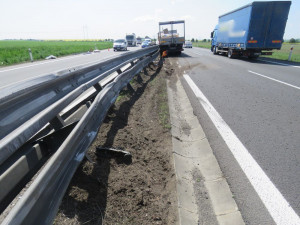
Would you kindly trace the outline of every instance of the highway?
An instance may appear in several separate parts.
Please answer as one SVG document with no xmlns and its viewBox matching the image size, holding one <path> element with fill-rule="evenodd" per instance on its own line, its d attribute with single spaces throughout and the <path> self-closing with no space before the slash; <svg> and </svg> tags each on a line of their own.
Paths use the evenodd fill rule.
<svg viewBox="0 0 300 225">
<path fill-rule="evenodd" d="M 244 59 L 230 59 L 225 56 L 213 55 L 209 50 L 197 48 L 192 49 L 186 49 L 180 58 L 170 58 L 172 64 L 177 64 L 177 72 L 183 82 L 193 106 L 194 111 L 203 127 L 222 170 L 227 179 L 246 224 L 298 224 L 300 212 L 300 150 L 300 65 L 293 65 L 272 63 L 267 59 L 252 60 Z"/>
<path fill-rule="evenodd" d="M 32 79 L 32 78 L 46 75 L 50 74 L 64 70 L 72 69 L 76 67 L 87 66 L 115 56 L 126 52 L 124 51 L 120 51 L 114 52 L 113 49 L 108 50 L 106 49 L 99 52 L 90 54 L 84 53 L 76 55 L 63 57 L 55 59 L 38 61 L 31 63 L 25 63 L 8 67 L 0 68 L 0 89 L 15 83 L 21 82 L 28 79 Z M 129 47 L 128 50 L 133 51 L 139 49 L 139 47 Z"/>
<path fill-rule="evenodd" d="M 181 56 L 168 58 L 182 82 L 193 106 L 194 112 L 203 127 L 211 146 L 229 185 L 246 224 L 264 224 L 268 225 L 277 224 L 293 224 L 298 221 L 300 213 L 300 150 L 300 64 L 277 63 L 268 59 L 249 60 L 245 59 L 230 59 L 225 56 L 213 55 L 208 49 L 193 48 L 184 50 Z M 99 53 L 75 55 L 47 61 L 41 61 L 2 68 L 0 70 L 0 89 L 9 85 L 39 76 L 77 67 L 92 64 L 123 53 L 105 50 Z M 128 49 L 132 51 L 139 49 L 138 47 Z"/>
</svg>

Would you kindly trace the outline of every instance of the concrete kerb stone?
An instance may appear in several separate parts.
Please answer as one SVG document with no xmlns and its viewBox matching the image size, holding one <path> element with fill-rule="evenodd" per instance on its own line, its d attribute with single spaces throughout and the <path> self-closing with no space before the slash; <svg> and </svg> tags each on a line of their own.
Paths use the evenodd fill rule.
<svg viewBox="0 0 300 225">
<path fill-rule="evenodd" d="M 243 218 L 242 220 L 241 213 L 239 211 L 235 211 L 235 212 L 224 215 L 217 216 L 217 218 L 219 225 L 244 225 Z"/>
<path fill-rule="evenodd" d="M 205 181 L 205 186 L 207 187 L 213 206 L 215 213 L 217 216 L 222 215 L 224 215 L 238 211 L 237 205 L 236 204 L 233 198 L 233 196 L 225 179 L 223 177 L 222 179 L 211 181 Z"/>
<path fill-rule="evenodd" d="M 179 79 L 176 84 L 176 88 L 171 89 L 167 80 L 168 90 L 168 95 L 172 132 L 173 156 L 176 172 L 179 221 L 180 224 L 198 225 L 199 219 L 197 202 L 194 193 L 194 186 L 196 183 L 191 172 L 195 169 L 201 172 L 204 180 L 204 184 L 207 190 L 213 210 L 219 224 L 223 225 L 232 224 L 244 224 L 242 217 L 237 207 L 225 178 L 223 176 L 217 161 L 211 149 L 205 134 L 197 118 L 193 113 L 192 107 Z"/>
</svg>

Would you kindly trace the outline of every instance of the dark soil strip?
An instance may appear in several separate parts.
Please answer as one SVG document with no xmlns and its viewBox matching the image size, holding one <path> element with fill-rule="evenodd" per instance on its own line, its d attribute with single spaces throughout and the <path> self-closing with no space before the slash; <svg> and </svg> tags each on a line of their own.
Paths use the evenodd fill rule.
<svg viewBox="0 0 300 225">
<path fill-rule="evenodd" d="M 140 73 L 142 80 L 136 78 L 131 84 L 136 92 L 123 91 L 114 106 L 110 111 L 100 130 L 97 138 L 89 150 L 89 155 L 94 163 L 85 160 L 78 169 L 65 195 L 54 224 L 103 224 L 107 225 L 126 224 L 176 224 L 177 220 L 176 180 L 171 155 L 172 147 L 171 142 L 169 118 L 167 105 L 166 78 L 171 74 L 164 68 L 159 68 L 152 65 L 145 73 Z M 95 150 L 99 146 L 109 147 L 126 150 L 132 154 L 132 163 L 128 165 L 118 159 L 98 157 Z"/>
</svg>

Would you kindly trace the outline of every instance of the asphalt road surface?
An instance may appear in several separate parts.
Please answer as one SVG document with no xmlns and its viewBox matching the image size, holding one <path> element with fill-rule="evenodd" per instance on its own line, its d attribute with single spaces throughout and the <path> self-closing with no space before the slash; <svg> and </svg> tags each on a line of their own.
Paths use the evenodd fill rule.
<svg viewBox="0 0 300 225">
<path fill-rule="evenodd" d="M 86 54 L 86 53 L 54 59 L 48 60 L 37 61 L 32 63 L 26 63 L 8 67 L 0 68 L 0 89 L 10 85 L 14 83 L 21 82 L 25 80 L 49 74 L 63 70 L 69 69 L 80 66 L 87 66 L 91 64 L 94 64 L 108 58 L 124 53 L 126 51 L 120 51 L 114 52 L 113 49 L 107 50 L 102 50 L 97 53 Z M 129 47 L 127 50 L 132 51 L 139 49 L 141 47 Z"/>
<path fill-rule="evenodd" d="M 185 88 L 193 105 L 194 111 L 203 127 L 223 172 L 227 179 L 246 224 L 300 224 L 300 131 L 300 66 L 296 64 L 291 65 L 265 59 L 252 60 L 244 59 L 230 59 L 226 56 L 214 55 L 208 50 L 197 48 L 185 50 L 180 58 L 170 58 L 171 62 L 177 65 L 182 77 Z"/>
</svg>

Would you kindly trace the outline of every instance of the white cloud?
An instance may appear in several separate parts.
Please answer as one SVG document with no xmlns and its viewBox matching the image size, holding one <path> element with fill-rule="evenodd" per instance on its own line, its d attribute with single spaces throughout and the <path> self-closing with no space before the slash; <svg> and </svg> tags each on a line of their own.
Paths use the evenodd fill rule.
<svg viewBox="0 0 300 225">
<path fill-rule="evenodd" d="M 190 20 L 194 18 L 190 15 L 183 15 L 185 16 L 181 16 L 180 19 L 183 20 Z"/>
<path fill-rule="evenodd" d="M 160 15 L 162 15 L 164 11 L 163 9 L 159 8 L 157 9 L 155 9 L 153 14 L 152 15 L 150 14 L 141 16 L 134 18 L 133 22 L 154 22 L 152 21 L 156 22 L 160 21 Z"/>
<path fill-rule="evenodd" d="M 133 22 L 134 21 L 135 22 L 144 22 L 153 21 L 154 20 L 153 16 L 147 15 L 143 15 L 145 16 L 142 16 L 134 18 Z"/>
<path fill-rule="evenodd" d="M 155 9 L 155 13 L 156 15 L 162 13 L 163 13 L 164 10 L 160 8 L 159 9 Z"/>
</svg>

